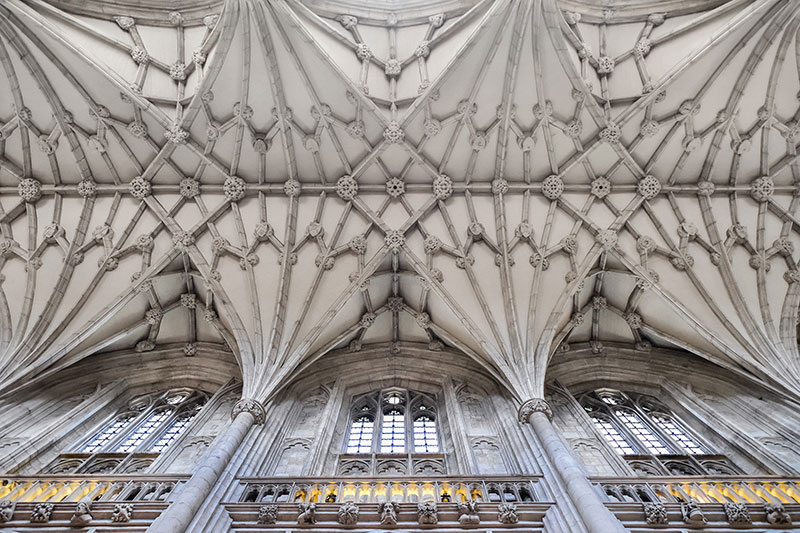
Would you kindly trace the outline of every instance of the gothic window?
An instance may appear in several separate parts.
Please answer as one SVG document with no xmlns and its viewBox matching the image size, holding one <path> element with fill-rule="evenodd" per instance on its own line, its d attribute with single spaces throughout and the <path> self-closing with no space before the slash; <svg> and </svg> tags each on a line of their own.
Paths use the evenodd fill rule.
<svg viewBox="0 0 800 533">
<path fill-rule="evenodd" d="M 347 445 L 347 453 L 370 453 L 372 446 L 372 439 L 374 422 L 372 416 L 364 414 L 358 417 L 352 422 Z"/>
<path fill-rule="evenodd" d="M 154 453 L 160 453 L 167 449 L 172 443 L 176 441 L 189 425 L 202 406 L 198 404 L 192 409 L 183 410 L 178 415 L 162 434 L 158 440 L 151 445 L 148 451 Z"/>
<path fill-rule="evenodd" d="M 619 431 L 614 424 L 608 417 L 600 415 L 596 415 L 591 417 L 593 422 L 599 432 L 612 447 L 618 453 L 622 455 L 632 455 L 635 453 L 632 446 Z"/>
<path fill-rule="evenodd" d="M 138 413 L 134 412 L 127 412 L 117 416 L 117 417 L 82 447 L 81 452 L 90 453 L 96 452 L 103 448 L 106 444 L 127 428 L 133 421 L 137 417 Z"/>
<path fill-rule="evenodd" d="M 651 419 L 655 421 L 660 428 L 671 437 L 688 453 L 693 455 L 705 453 L 703 448 L 690 436 L 686 432 L 672 417 L 661 414 L 651 414 Z"/>
<path fill-rule="evenodd" d="M 606 389 L 601 389 L 583 395 L 579 401 L 589 415 L 597 431 L 616 452 L 625 457 L 629 464 L 642 472 L 641 464 L 648 463 L 648 471 L 658 471 L 663 474 L 680 475 L 701 475 L 711 473 L 708 464 L 723 464 L 732 472 L 737 471 L 724 456 L 717 455 L 694 434 L 656 398 Z"/>
<path fill-rule="evenodd" d="M 139 425 L 133 433 L 129 435 L 127 439 L 114 449 L 114 451 L 124 453 L 134 452 L 144 441 L 154 433 L 171 414 L 171 410 L 167 408 L 151 413 L 143 423 Z"/>
<path fill-rule="evenodd" d="M 401 389 L 388 389 L 358 397 L 352 402 L 349 430 L 345 450 L 347 454 L 368 454 L 372 453 L 389 454 L 422 453 L 439 453 L 439 438 L 436 421 L 436 407 L 434 401 L 426 395 Z"/>
<path fill-rule="evenodd" d="M 413 424 L 412 428 L 414 452 L 419 453 L 439 453 L 439 441 L 434 412 L 434 407 L 429 403 L 425 397 L 418 397 L 412 404 L 412 412 Z"/>
<path fill-rule="evenodd" d="M 638 440 L 643 445 L 652 453 L 658 455 L 668 453 L 668 450 L 658 437 L 653 433 L 648 425 L 633 411 L 626 409 L 615 409 L 614 413 L 617 417 L 625 426 Z"/>
<path fill-rule="evenodd" d="M 381 427 L 380 446 L 381 453 L 403 453 L 405 450 L 405 415 L 399 408 L 393 407 L 384 413 Z"/>
<path fill-rule="evenodd" d="M 207 400 L 207 396 L 201 392 L 190 389 L 174 389 L 165 392 L 138 397 L 130 401 L 128 405 L 101 429 L 77 447 L 75 451 L 62 454 L 56 462 L 47 469 L 52 472 L 64 472 L 65 465 L 70 465 L 68 470 L 77 473 L 96 473 L 101 462 L 104 473 L 122 472 L 136 464 L 139 470 L 153 461 L 157 455 L 163 452 L 183 434 Z"/>
</svg>

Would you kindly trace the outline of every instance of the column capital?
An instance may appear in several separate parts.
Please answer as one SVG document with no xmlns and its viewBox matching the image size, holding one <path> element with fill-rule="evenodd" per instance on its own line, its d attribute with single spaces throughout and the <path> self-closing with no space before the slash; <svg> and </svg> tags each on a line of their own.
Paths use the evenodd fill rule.
<svg viewBox="0 0 800 533">
<path fill-rule="evenodd" d="M 234 420 L 241 412 L 249 412 L 254 418 L 254 423 L 259 426 L 265 422 L 265 410 L 262 404 L 256 400 L 243 398 L 237 401 L 232 410 L 231 416 Z"/>
<path fill-rule="evenodd" d="M 534 399 L 529 399 L 522 403 L 518 410 L 518 419 L 520 423 L 528 423 L 530 417 L 533 413 L 540 412 L 545 414 L 549 420 L 553 420 L 553 413 L 547 401 L 542 398 L 532 398 Z"/>
</svg>

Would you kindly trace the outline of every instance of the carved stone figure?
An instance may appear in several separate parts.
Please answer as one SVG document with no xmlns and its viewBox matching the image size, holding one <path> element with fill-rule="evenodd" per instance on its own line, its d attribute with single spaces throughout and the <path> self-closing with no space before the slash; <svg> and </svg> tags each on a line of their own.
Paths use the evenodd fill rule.
<svg viewBox="0 0 800 533">
<path fill-rule="evenodd" d="M 668 518 L 666 509 L 663 503 L 643 503 L 643 511 L 648 525 L 663 524 L 668 524 Z"/>
<path fill-rule="evenodd" d="M 503 503 L 498 506 L 498 521 L 503 524 L 515 524 L 519 522 L 519 519 L 517 511 L 517 505 L 510 503 Z"/>
<path fill-rule="evenodd" d="M 278 506 L 274 504 L 260 506 L 259 510 L 258 519 L 257 519 L 259 524 L 273 524 L 277 521 L 278 513 Z"/>
<path fill-rule="evenodd" d="M 74 527 L 81 527 L 89 525 L 94 517 L 90 514 L 91 502 L 83 501 L 79 501 L 76 505 L 74 513 L 70 520 L 70 525 Z"/>
<path fill-rule="evenodd" d="M 35 504 L 32 510 L 31 515 L 30 521 L 33 523 L 45 523 L 49 521 L 53 510 L 53 504 L 40 502 Z"/>
<path fill-rule="evenodd" d="M 15 508 L 16 502 L 10 501 L 0 501 L 0 523 L 8 522 L 12 520 Z"/>
<path fill-rule="evenodd" d="M 767 522 L 774 525 L 792 525 L 792 520 L 790 516 L 786 511 L 782 503 L 767 502 L 764 506 L 765 513 Z"/>
<path fill-rule="evenodd" d="M 682 516 L 684 523 L 696 526 L 704 525 L 708 522 L 696 501 L 690 501 L 681 505 Z"/>
<path fill-rule="evenodd" d="M 359 507 L 355 504 L 351 502 L 348 502 L 341 505 L 337 514 L 337 519 L 340 524 L 347 525 L 354 525 L 358 522 L 359 514 Z"/>
<path fill-rule="evenodd" d="M 298 507 L 299 514 L 296 522 L 300 525 L 314 524 L 316 520 L 315 514 L 316 508 L 316 503 L 300 503 Z"/>
<path fill-rule="evenodd" d="M 742 503 L 738 503 L 725 502 L 723 505 L 727 520 L 731 524 L 751 524 L 752 520 L 746 504 Z"/>
<path fill-rule="evenodd" d="M 132 515 L 134 510 L 133 504 L 116 504 L 114 507 L 111 518 L 111 522 L 128 522 L 132 519 Z"/>
<path fill-rule="evenodd" d="M 463 525 L 471 525 L 480 523 L 480 518 L 478 511 L 477 501 L 473 499 L 458 503 L 457 506 L 459 514 L 459 523 Z"/>
<path fill-rule="evenodd" d="M 423 503 L 419 503 L 417 508 L 418 522 L 420 524 L 438 524 L 438 509 L 435 502 L 425 502 Z"/>
<path fill-rule="evenodd" d="M 380 523 L 382 525 L 395 525 L 398 521 L 399 505 L 395 502 L 386 501 L 379 505 Z"/>
</svg>

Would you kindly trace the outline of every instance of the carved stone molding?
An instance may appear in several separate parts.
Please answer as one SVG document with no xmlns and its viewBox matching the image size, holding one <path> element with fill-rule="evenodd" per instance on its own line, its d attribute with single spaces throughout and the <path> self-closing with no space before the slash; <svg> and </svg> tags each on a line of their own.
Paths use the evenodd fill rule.
<svg viewBox="0 0 800 533">
<path fill-rule="evenodd" d="M 433 525 L 438 523 L 438 510 L 436 502 L 425 502 L 423 503 L 419 503 L 417 507 L 417 511 L 418 523 L 422 525 Z"/>
<path fill-rule="evenodd" d="M 552 411 L 548 403 L 543 398 L 534 398 L 526 401 L 519 407 L 518 414 L 518 419 L 520 423 L 528 423 L 530 416 L 534 413 L 539 412 L 544 413 L 552 422 L 553 416 Z"/>
<path fill-rule="evenodd" d="M 120 523 L 129 522 L 131 519 L 133 514 L 134 508 L 133 504 L 115 504 L 111 517 L 111 521 L 116 523 Z"/>
<path fill-rule="evenodd" d="M 243 398 L 236 402 L 232 410 L 232 419 L 235 419 L 241 412 L 248 412 L 254 417 L 256 426 L 264 423 L 265 419 L 265 410 L 261 403 L 256 400 Z"/>
<path fill-rule="evenodd" d="M 31 513 L 30 522 L 33 523 L 47 523 L 50 519 L 53 511 L 54 505 L 51 503 L 41 503 L 41 502 L 34 505 Z"/>
<path fill-rule="evenodd" d="M 12 520 L 16 504 L 16 502 L 6 500 L 0 502 L 0 523 L 8 522 Z"/>
<path fill-rule="evenodd" d="M 73 515 L 70 520 L 70 525 L 74 527 L 85 527 L 89 525 L 93 518 L 91 511 L 91 501 L 79 501 L 76 505 Z"/>
<path fill-rule="evenodd" d="M 358 522 L 359 516 L 359 507 L 355 504 L 351 502 L 347 502 L 341 505 L 337 513 L 337 520 L 340 524 L 347 525 L 354 525 Z"/>
<path fill-rule="evenodd" d="M 514 503 L 503 503 L 498 506 L 498 521 L 503 524 L 515 524 L 519 522 L 517 507 Z"/>
<path fill-rule="evenodd" d="M 668 523 L 668 518 L 667 511 L 663 503 L 647 503 L 643 504 L 643 511 L 648 525 L 662 525 Z"/>
<path fill-rule="evenodd" d="M 275 504 L 269 504 L 267 505 L 263 505 L 259 508 L 259 512 L 258 516 L 257 523 L 262 525 L 269 524 L 273 524 L 277 521 L 278 515 L 278 506 Z"/>
</svg>

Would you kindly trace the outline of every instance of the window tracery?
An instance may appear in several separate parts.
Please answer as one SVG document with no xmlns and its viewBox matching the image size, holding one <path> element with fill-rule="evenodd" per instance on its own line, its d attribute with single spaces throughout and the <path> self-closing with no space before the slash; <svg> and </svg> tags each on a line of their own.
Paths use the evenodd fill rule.
<svg viewBox="0 0 800 533">
<path fill-rule="evenodd" d="M 584 394 L 578 400 L 588 414 L 596 430 L 614 451 L 623 457 L 634 470 L 646 475 L 695 475 L 714 474 L 723 471 L 732 474 L 738 473 L 737 469 L 722 455 L 717 454 L 697 437 L 664 405 L 655 398 L 607 389 L 601 389 Z"/>
<path fill-rule="evenodd" d="M 62 454 L 55 463 L 48 468 L 47 472 L 104 473 L 139 471 L 148 467 L 159 454 L 165 451 L 184 433 L 207 400 L 207 394 L 191 389 L 172 389 L 161 393 L 151 394 L 135 398 L 99 430 L 72 451 Z"/>
<path fill-rule="evenodd" d="M 420 454 L 440 454 L 440 437 L 437 425 L 437 406 L 434 399 L 424 394 L 402 389 L 392 388 L 368 393 L 354 398 L 351 405 L 344 451 L 345 455 L 372 456 L 370 464 L 377 455 L 405 455 L 409 457 Z M 340 470 L 346 466 L 349 472 L 365 473 L 370 467 L 364 462 L 364 458 L 351 457 L 340 461 Z M 380 473 L 382 466 L 376 464 L 375 470 Z M 398 461 L 387 457 L 385 461 Z M 397 464 L 393 464 L 393 468 L 398 468 Z M 410 472 L 411 468 L 404 468 Z"/>
</svg>

